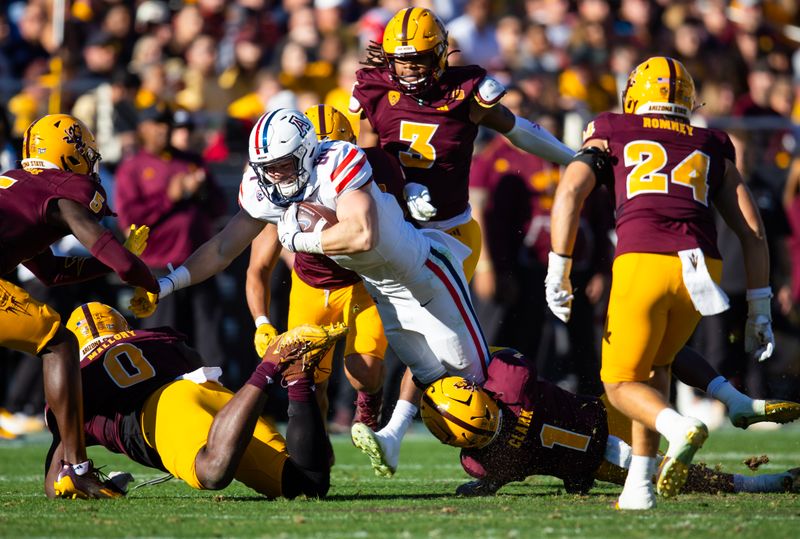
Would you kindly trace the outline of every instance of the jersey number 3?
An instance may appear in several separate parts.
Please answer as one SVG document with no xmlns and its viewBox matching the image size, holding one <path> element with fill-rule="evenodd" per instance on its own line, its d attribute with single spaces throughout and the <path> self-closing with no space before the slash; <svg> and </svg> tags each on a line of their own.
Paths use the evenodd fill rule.
<svg viewBox="0 0 800 539">
<path fill-rule="evenodd" d="M 436 158 L 436 150 L 431 141 L 435 134 L 438 128 L 438 124 L 430 124 L 406 121 L 401 121 L 399 136 L 400 140 L 409 144 L 409 150 L 398 152 L 400 162 L 403 167 L 428 169 L 432 167 Z"/>
<path fill-rule="evenodd" d="M 646 140 L 636 140 L 624 145 L 624 163 L 626 167 L 634 166 L 627 176 L 627 195 L 629 199 L 641 194 L 664 194 L 668 192 L 669 182 L 691 188 L 694 200 L 708 207 L 708 177 L 710 162 L 710 156 L 698 150 L 694 151 L 673 168 L 669 176 L 661 171 L 668 162 L 667 150 L 660 143 Z"/>
</svg>

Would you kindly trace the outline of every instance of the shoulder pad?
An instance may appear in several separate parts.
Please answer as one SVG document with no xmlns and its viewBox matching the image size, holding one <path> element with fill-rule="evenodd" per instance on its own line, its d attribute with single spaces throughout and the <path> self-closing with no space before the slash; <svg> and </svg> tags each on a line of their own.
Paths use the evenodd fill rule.
<svg viewBox="0 0 800 539">
<path fill-rule="evenodd" d="M 497 80 L 490 76 L 485 76 L 478 85 L 475 97 L 476 101 L 483 107 L 492 107 L 498 103 L 501 98 L 505 95 L 506 91 L 505 87 Z"/>
</svg>

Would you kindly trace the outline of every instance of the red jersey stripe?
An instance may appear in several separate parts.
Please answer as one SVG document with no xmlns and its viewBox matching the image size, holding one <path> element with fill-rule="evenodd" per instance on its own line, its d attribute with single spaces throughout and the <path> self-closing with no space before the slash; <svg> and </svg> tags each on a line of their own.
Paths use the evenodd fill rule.
<svg viewBox="0 0 800 539">
<path fill-rule="evenodd" d="M 336 182 L 337 177 L 347 166 L 355 157 L 358 153 L 358 149 L 354 148 L 349 151 L 344 160 L 337 166 L 331 174 L 331 178 L 332 182 Z"/>
<path fill-rule="evenodd" d="M 348 174 L 343 178 L 335 185 L 335 189 L 337 194 L 341 192 L 357 174 L 361 171 L 364 166 L 366 159 L 363 153 L 360 160 L 355 163 Z"/>
</svg>

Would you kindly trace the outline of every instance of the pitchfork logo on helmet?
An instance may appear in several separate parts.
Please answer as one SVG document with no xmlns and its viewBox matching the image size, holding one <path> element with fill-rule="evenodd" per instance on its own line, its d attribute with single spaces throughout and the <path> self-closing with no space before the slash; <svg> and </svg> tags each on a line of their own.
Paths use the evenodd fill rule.
<svg viewBox="0 0 800 539">
<path fill-rule="evenodd" d="M 422 398 L 420 410 L 423 421 L 433 435 L 445 444 L 464 448 L 480 448 L 489 444 L 500 430 L 501 418 L 501 411 L 495 400 L 479 386 L 460 377 L 452 376 L 437 380 L 426 389 Z"/>
<path fill-rule="evenodd" d="M 399 89 L 405 93 L 415 95 L 425 92 L 441 77 L 447 65 L 448 36 L 443 24 L 431 10 L 422 8 L 405 8 L 396 13 L 386 26 L 382 43 L 382 51 L 390 76 Z M 427 72 L 418 76 L 401 76 L 397 74 L 395 62 L 398 59 L 427 64 Z"/>
<path fill-rule="evenodd" d="M 65 114 L 55 114 L 45 116 L 31 124 L 26 131 L 24 137 L 21 163 L 24 169 L 58 169 L 79 174 L 89 175 L 99 182 L 98 167 L 101 157 L 94 136 L 89 128 L 75 117 Z"/>
<path fill-rule="evenodd" d="M 314 128 L 310 120 L 299 111 L 290 109 L 277 109 L 260 117 L 251 131 L 249 139 L 249 151 L 250 165 L 254 172 L 262 189 L 274 204 L 285 207 L 303 198 L 305 187 L 311 177 L 318 143 Z"/>
<path fill-rule="evenodd" d="M 81 358 L 83 358 L 100 345 L 104 339 L 121 332 L 130 330 L 127 320 L 116 310 L 108 305 L 97 302 L 90 302 L 77 307 L 71 314 L 65 326 L 77 337 Z"/>
<path fill-rule="evenodd" d="M 637 66 L 630 74 L 622 97 L 624 112 L 630 114 L 660 114 L 676 116 L 689 120 L 694 109 L 695 97 L 695 87 L 692 77 L 683 65 L 677 60 L 667 57 L 652 57 Z"/>
</svg>

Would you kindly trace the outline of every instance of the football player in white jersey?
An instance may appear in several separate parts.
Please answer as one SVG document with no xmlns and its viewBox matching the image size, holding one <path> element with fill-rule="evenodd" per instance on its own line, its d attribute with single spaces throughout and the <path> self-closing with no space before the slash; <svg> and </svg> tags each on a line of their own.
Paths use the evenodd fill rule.
<svg viewBox="0 0 800 539">
<path fill-rule="evenodd" d="M 137 288 L 131 303 L 131 311 L 141 318 L 155 312 L 157 300 L 177 290 L 205 280 L 226 268 L 269 223 L 276 224 L 281 245 L 292 251 L 325 254 L 342 266 L 359 274 L 376 302 L 389 343 L 423 387 L 446 374 L 461 376 L 479 383 L 484 380 L 490 355 L 471 303 L 462 265 L 470 251 L 457 240 L 438 230 L 418 230 L 404 219 L 402 210 L 393 196 L 382 192 L 373 180 L 371 168 L 362 149 L 345 141 L 318 141 L 312 124 L 306 116 L 295 110 L 279 109 L 262 115 L 251 132 L 249 142 L 250 165 L 244 174 L 239 193 L 240 210 L 221 231 L 193 253 L 182 265 L 160 280 L 161 291 L 158 297 Z M 296 204 L 301 201 L 322 204 L 336 211 L 338 223 L 322 231 L 303 232 L 298 224 Z"/>
</svg>

